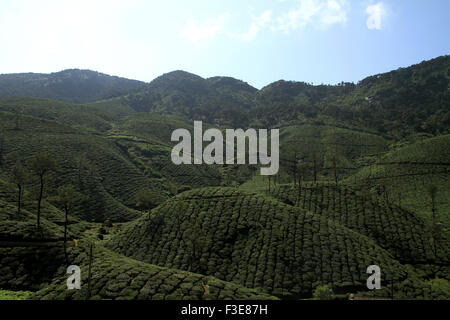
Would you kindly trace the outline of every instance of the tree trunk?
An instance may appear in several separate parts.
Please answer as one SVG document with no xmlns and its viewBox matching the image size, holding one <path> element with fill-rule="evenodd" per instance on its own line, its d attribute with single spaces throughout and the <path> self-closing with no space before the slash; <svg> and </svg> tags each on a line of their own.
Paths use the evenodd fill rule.
<svg viewBox="0 0 450 320">
<path fill-rule="evenodd" d="M 88 278 L 88 286 L 87 299 L 89 299 L 91 295 L 91 275 L 92 271 L 93 253 L 93 245 L 91 242 L 90 246 L 89 261 Z"/>
<path fill-rule="evenodd" d="M 65 207 L 65 217 L 64 234 L 64 242 L 65 244 L 67 240 L 67 236 L 68 222 L 68 209 L 66 205 Z"/>
<path fill-rule="evenodd" d="M 20 184 L 18 184 L 19 193 L 18 196 L 18 215 L 22 214 L 21 213 L 21 203 L 22 189 L 22 185 Z"/>
<path fill-rule="evenodd" d="M 37 226 L 39 229 L 40 225 L 40 219 L 41 207 L 41 203 L 43 195 L 44 183 L 43 177 L 41 175 L 40 182 L 40 192 L 38 200 L 37 222 Z"/>
</svg>

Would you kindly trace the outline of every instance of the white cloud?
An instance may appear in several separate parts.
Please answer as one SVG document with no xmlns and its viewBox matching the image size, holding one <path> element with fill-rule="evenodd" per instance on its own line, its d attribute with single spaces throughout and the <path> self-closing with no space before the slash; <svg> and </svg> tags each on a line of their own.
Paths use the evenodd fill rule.
<svg viewBox="0 0 450 320">
<path fill-rule="evenodd" d="M 379 1 L 379 3 L 372 5 L 371 5 L 366 8 L 366 12 L 369 16 L 366 22 L 367 28 L 371 30 L 380 30 L 382 27 L 382 19 L 384 16 L 386 12 L 386 10 L 383 3 Z"/>
<path fill-rule="evenodd" d="M 224 30 L 226 22 L 230 16 L 227 12 L 214 19 L 202 22 L 197 21 L 199 20 L 191 19 L 187 20 L 183 29 L 180 33 L 180 37 L 193 43 L 197 45 L 199 42 L 213 38 L 219 34 Z"/>
<path fill-rule="evenodd" d="M 271 23 L 272 19 L 272 14 L 270 10 L 266 10 L 268 11 L 263 12 L 260 16 L 252 18 L 252 23 L 248 31 L 240 36 L 240 38 L 247 41 L 252 40 L 253 40 L 260 31 Z"/>
<path fill-rule="evenodd" d="M 287 32 L 302 28 L 309 24 L 312 24 L 317 27 L 323 27 L 338 23 L 345 23 L 347 20 L 347 12 L 346 8 L 347 4 L 346 0 L 297 0 L 297 6 L 292 9 L 277 19 L 277 24 L 274 29 Z"/>
</svg>

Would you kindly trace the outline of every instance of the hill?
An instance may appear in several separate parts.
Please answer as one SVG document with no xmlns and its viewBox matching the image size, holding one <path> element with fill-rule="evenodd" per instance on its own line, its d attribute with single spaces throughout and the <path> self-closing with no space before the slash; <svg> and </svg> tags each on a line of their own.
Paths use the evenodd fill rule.
<svg viewBox="0 0 450 320">
<path fill-rule="evenodd" d="M 297 206 L 337 222 L 376 241 L 378 245 L 388 250 L 399 262 L 413 264 L 449 264 L 449 242 L 444 239 L 434 242 L 430 226 L 415 214 L 404 209 L 380 197 L 373 196 L 368 192 L 355 191 L 348 187 L 325 184 L 317 184 L 315 185 L 304 185 L 295 188 L 290 185 L 281 185 L 272 189 L 271 194 L 286 203 Z"/>
<path fill-rule="evenodd" d="M 313 119 L 317 121 L 338 121 L 361 126 L 385 134 L 401 137 L 410 135 L 415 132 L 426 132 L 434 134 L 447 133 L 450 126 L 450 96 L 449 92 L 450 68 L 450 56 L 442 56 L 419 64 L 389 72 L 368 77 L 355 84 L 351 83 L 341 83 L 335 86 L 331 85 L 320 85 L 316 86 L 302 82 L 280 81 L 270 84 L 259 91 L 256 95 L 256 103 L 257 107 L 253 109 L 251 118 L 267 127 L 276 126 L 286 122 L 305 119 Z"/>
<path fill-rule="evenodd" d="M 184 299 L 193 300 L 222 300 L 226 299 L 239 300 L 268 300 L 277 298 L 234 284 L 222 281 L 216 278 L 174 269 L 155 266 L 124 257 L 101 247 L 95 247 L 93 251 L 92 278 L 92 285 L 90 293 L 85 286 L 80 290 L 67 290 L 67 277 L 65 267 L 60 268 L 55 274 L 55 278 L 50 285 L 35 293 L 29 298 L 35 300 L 83 300 L 88 299 L 97 300 L 102 299 L 125 300 L 180 300 Z M 79 265 L 82 271 L 82 279 L 88 279 L 89 259 L 89 244 L 86 243 L 70 250 L 70 259 L 74 264 Z"/>
<path fill-rule="evenodd" d="M 353 180 L 369 189 L 385 192 L 393 202 L 415 212 L 431 223 L 433 202 L 430 193 L 430 186 L 437 186 L 434 204 L 436 212 L 436 222 L 443 222 L 448 229 L 450 205 L 450 175 L 449 171 L 450 165 L 450 135 L 442 135 L 437 137 L 419 137 L 414 141 L 408 143 L 395 145 L 389 152 L 378 158 L 376 162 L 371 165 L 361 169 L 348 180 Z"/>
<path fill-rule="evenodd" d="M 125 95 L 118 99 L 110 100 L 111 105 L 122 112 L 126 112 L 126 106 L 138 112 L 154 112 L 160 114 L 169 114 L 181 116 L 189 119 L 202 120 L 210 123 L 239 126 L 248 123 L 245 119 L 246 110 L 250 109 L 253 105 L 253 97 L 256 89 L 241 81 L 232 78 L 218 77 L 205 79 L 193 74 L 182 71 L 173 71 L 157 78 L 140 89 Z M 102 101 L 101 106 L 107 109 L 109 101 Z"/>
<path fill-rule="evenodd" d="M 336 291 L 344 292 L 365 288 L 366 268 L 375 261 L 389 274 L 394 274 L 399 278 L 405 277 L 403 267 L 387 252 L 375 244 L 372 240 L 345 227 L 334 221 L 282 203 L 262 195 L 245 193 L 232 188 L 206 188 L 189 191 L 170 199 L 147 215 L 137 220 L 119 235 L 112 239 L 108 246 L 117 252 L 124 254 L 135 259 L 163 266 L 197 272 L 252 288 L 257 288 L 267 293 L 286 298 L 310 297 L 315 286 L 322 284 L 331 284 Z"/>
<path fill-rule="evenodd" d="M 16 74 L 6 74 L 0 75 L 0 97 L 37 97 L 76 103 L 82 103 L 104 99 L 120 95 L 137 88 L 143 85 L 143 82 L 112 76 L 89 70 L 71 69 L 49 74 L 26 73 Z"/>
</svg>

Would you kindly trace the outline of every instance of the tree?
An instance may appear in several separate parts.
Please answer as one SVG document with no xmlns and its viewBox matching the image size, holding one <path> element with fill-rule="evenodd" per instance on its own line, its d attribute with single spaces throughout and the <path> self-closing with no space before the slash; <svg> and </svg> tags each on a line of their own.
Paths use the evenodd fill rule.
<svg viewBox="0 0 450 320">
<path fill-rule="evenodd" d="M 4 159 L 4 155 L 5 137 L 5 130 L 3 126 L 1 124 L 0 127 L 0 165 L 2 165 Z"/>
<path fill-rule="evenodd" d="M 333 154 L 329 156 L 329 161 L 331 166 L 333 170 L 333 174 L 334 180 L 336 187 L 338 184 L 339 175 L 338 168 L 338 157 L 335 155 L 337 154 Z"/>
<path fill-rule="evenodd" d="M 321 285 L 323 286 L 319 286 L 314 290 L 313 297 L 316 300 L 333 300 L 334 296 L 334 294 L 331 288 L 326 285 Z"/>
<path fill-rule="evenodd" d="M 432 234 L 434 246 L 434 250 L 435 256 L 437 255 L 437 251 L 436 242 L 437 234 L 436 215 L 436 197 L 438 189 L 436 185 L 433 184 L 428 187 L 428 193 L 431 199 L 432 211 Z"/>
<path fill-rule="evenodd" d="M 65 214 L 64 233 L 64 249 L 66 261 L 68 265 L 68 260 L 66 248 L 67 234 L 69 221 L 68 218 L 72 212 L 76 204 L 84 200 L 85 200 L 85 196 L 75 190 L 74 186 L 70 184 L 62 186 L 57 189 L 57 196 L 53 198 L 57 203 L 63 206 Z"/>
<path fill-rule="evenodd" d="M 37 220 L 37 227 L 40 228 L 40 222 L 41 204 L 44 192 L 45 185 L 47 177 L 49 174 L 57 169 L 58 164 L 51 153 L 47 152 L 39 152 L 32 155 L 28 161 L 28 165 L 31 171 L 38 177 L 39 181 L 39 193 L 38 197 Z"/>
<path fill-rule="evenodd" d="M 317 181 L 317 178 L 318 164 L 317 154 L 318 153 L 314 152 L 312 154 L 313 167 L 313 171 L 314 183 L 318 182 Z"/>
<path fill-rule="evenodd" d="M 148 189 L 142 189 L 137 193 L 136 198 L 136 206 L 142 209 L 143 210 L 150 210 L 157 206 L 159 203 L 157 194 Z"/>
<path fill-rule="evenodd" d="M 433 224 L 435 224 L 436 212 L 435 201 L 437 192 L 437 188 L 436 185 L 430 185 L 428 188 L 428 193 L 431 199 L 432 209 L 432 218 Z"/>
<path fill-rule="evenodd" d="M 24 187 L 29 178 L 29 173 L 25 167 L 21 163 L 20 159 L 17 159 L 12 169 L 13 180 L 16 185 L 17 185 L 18 189 L 18 215 L 20 215 L 21 211 L 21 206 L 22 198 Z"/>
<path fill-rule="evenodd" d="M 21 129 L 22 117 L 23 111 L 18 108 L 15 111 L 15 126 L 14 130 L 19 130 Z"/>
<path fill-rule="evenodd" d="M 190 258 L 191 272 L 202 272 L 202 265 L 200 260 L 202 256 L 203 251 L 207 244 L 207 236 L 200 226 L 197 222 L 186 222 L 185 226 L 185 230 L 183 234 L 182 240 L 186 246 L 186 248 Z"/>
<path fill-rule="evenodd" d="M 64 208 L 65 215 L 64 238 L 64 242 L 66 242 L 67 238 L 68 221 L 68 217 L 72 212 L 76 204 L 80 202 L 85 200 L 86 197 L 82 194 L 76 191 L 73 185 L 70 184 L 59 187 L 57 191 L 57 196 L 53 199 Z"/>
<path fill-rule="evenodd" d="M 83 172 L 87 167 L 88 169 L 88 162 L 86 152 L 84 152 L 79 154 L 78 154 L 76 158 L 77 171 L 78 175 L 78 183 L 81 185 L 82 178 Z"/>
</svg>

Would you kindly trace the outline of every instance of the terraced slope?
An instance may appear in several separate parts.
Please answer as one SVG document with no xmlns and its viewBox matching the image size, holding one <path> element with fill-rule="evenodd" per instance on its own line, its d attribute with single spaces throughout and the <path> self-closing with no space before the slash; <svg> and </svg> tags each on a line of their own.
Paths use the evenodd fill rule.
<svg viewBox="0 0 450 320">
<path fill-rule="evenodd" d="M 349 178 L 350 181 L 356 180 L 358 183 L 366 185 L 366 188 L 384 189 L 393 202 L 397 203 L 406 208 L 417 213 L 431 223 L 432 209 L 432 203 L 429 191 L 431 185 L 438 187 L 435 197 L 436 217 L 436 222 L 440 221 L 444 223 L 444 228 L 450 229 L 450 135 L 443 135 L 437 137 L 420 140 L 414 143 L 394 149 L 381 158 L 373 165 L 362 169 L 353 177 Z"/>
<path fill-rule="evenodd" d="M 192 271 L 212 276 L 251 288 L 258 288 L 264 292 L 284 297 L 309 297 L 316 286 L 322 283 L 330 284 L 338 291 L 346 291 L 365 287 L 367 265 L 378 264 L 386 273 L 395 274 L 398 279 L 404 276 L 403 267 L 386 251 L 382 249 L 372 240 L 320 215 L 315 215 L 263 195 L 244 193 L 232 188 L 204 188 L 186 192 L 167 201 L 153 210 L 151 214 L 142 217 L 116 237 L 107 246 L 118 252 L 142 261 L 168 267 Z"/>
<path fill-rule="evenodd" d="M 206 276 L 178 270 L 155 266 L 124 257 L 102 247 L 94 247 L 93 252 L 93 260 L 90 293 L 88 289 L 88 274 L 89 250 L 86 244 L 81 243 L 77 248 L 70 248 L 70 262 L 81 267 L 82 290 L 67 290 L 67 282 L 66 267 L 62 266 L 58 271 L 55 278 L 50 285 L 32 295 L 30 299 L 59 300 L 79 300 L 90 299 L 95 300 L 102 299 L 133 300 L 177 300 L 184 299 L 193 300 L 216 299 L 222 300 L 227 299 L 259 300 L 276 299 L 274 297 L 237 285 Z"/>
<path fill-rule="evenodd" d="M 70 103 L 51 100 L 34 98 L 0 98 L 0 111 L 9 112 L 19 116 L 20 125 L 27 125 L 26 119 L 23 119 L 23 115 L 54 121 L 58 123 L 70 126 L 94 133 L 100 133 L 111 129 L 111 121 L 115 119 L 113 114 L 109 112 L 99 110 L 95 108 Z"/>
<path fill-rule="evenodd" d="M 436 253 L 431 232 L 425 221 L 414 214 L 380 197 L 374 197 L 368 192 L 361 194 L 347 187 L 331 185 L 318 184 L 293 188 L 293 185 L 282 185 L 272 189 L 272 195 L 284 202 L 291 204 L 332 220 L 357 232 L 376 240 L 377 244 L 391 252 L 395 258 L 403 262 L 415 264 L 420 263 L 449 263 L 449 243 L 443 240 L 436 242 Z"/>
<path fill-rule="evenodd" d="M 280 175 L 286 180 L 292 182 L 294 171 L 299 169 L 293 169 L 300 163 L 303 167 L 303 179 L 313 180 L 313 162 L 316 162 L 317 179 L 322 180 L 332 179 L 334 165 L 338 168 L 339 179 L 355 173 L 360 168 L 374 161 L 374 155 L 388 150 L 388 141 L 382 136 L 365 131 L 357 127 L 346 126 L 337 122 L 328 124 L 309 121 L 296 121 L 301 123 L 280 127 Z M 336 164 L 331 161 L 334 156 Z"/>
<path fill-rule="evenodd" d="M 15 186 L 0 179 L 0 241 L 39 241 L 43 239 L 46 241 L 59 241 L 63 239 L 63 227 L 65 220 L 65 214 L 48 202 L 44 201 L 41 208 L 41 228 L 39 232 L 36 231 L 36 200 L 32 199 L 27 192 L 22 200 L 21 215 L 18 214 L 17 205 L 17 190 Z M 69 220 L 68 238 L 79 237 L 84 230 L 88 227 L 88 223 L 70 215 Z"/>
<path fill-rule="evenodd" d="M 138 212 L 127 207 L 135 205 L 134 196 L 141 188 L 147 188 L 161 190 L 161 197 L 168 193 L 159 179 L 151 180 L 132 163 L 113 142 L 98 136 L 83 133 L 71 127 L 45 120 L 32 117 L 24 116 L 21 130 L 14 130 L 14 114 L 0 112 L 0 119 L 6 128 L 4 132 L 6 137 L 3 147 L 3 152 L 5 160 L 0 175 L 4 180 L 9 180 L 13 161 L 7 156 L 16 152 L 22 159 L 26 159 L 36 152 L 50 152 L 58 159 L 59 167 L 52 184 L 48 187 L 72 183 L 82 192 L 90 197 L 74 214 L 83 219 L 101 221 L 108 219 L 123 221 L 139 216 Z M 85 156 L 84 166 L 79 166 L 77 158 L 84 154 Z M 126 176 L 126 184 L 122 178 Z"/>
</svg>

